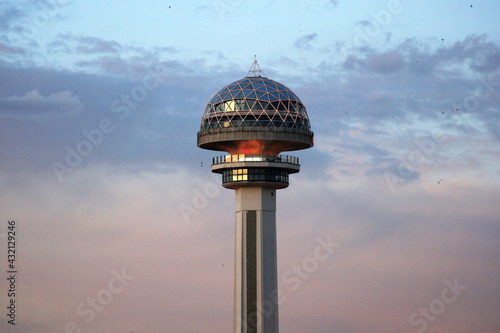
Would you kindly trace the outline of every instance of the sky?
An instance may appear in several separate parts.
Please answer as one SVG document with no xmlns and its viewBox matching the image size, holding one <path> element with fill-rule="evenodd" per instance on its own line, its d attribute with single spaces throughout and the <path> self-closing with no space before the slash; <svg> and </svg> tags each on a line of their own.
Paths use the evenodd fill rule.
<svg viewBox="0 0 500 333">
<path fill-rule="evenodd" d="M 500 3 L 494 0 L 418 1 L 243 1 L 239 0 L 193 1 L 135 1 L 8 0 L 0 2 L 0 306 L 0 331 L 31 333 L 93 332 L 231 332 L 233 314 L 234 192 L 222 188 L 220 176 L 210 173 L 211 158 L 224 153 L 197 149 L 196 136 L 206 104 L 221 87 L 245 76 L 256 56 L 263 73 L 293 90 L 306 106 L 315 136 L 314 148 L 289 154 L 300 157 L 301 172 L 290 177 L 290 187 L 277 193 L 278 282 L 281 293 L 279 316 L 281 332 L 464 333 L 500 332 L 500 126 Z M 8 221 L 15 221 L 15 281 L 8 281 Z M 15 299 L 15 326 L 9 323 L 7 306 Z M 16 297 L 8 296 L 13 283 Z"/>
</svg>

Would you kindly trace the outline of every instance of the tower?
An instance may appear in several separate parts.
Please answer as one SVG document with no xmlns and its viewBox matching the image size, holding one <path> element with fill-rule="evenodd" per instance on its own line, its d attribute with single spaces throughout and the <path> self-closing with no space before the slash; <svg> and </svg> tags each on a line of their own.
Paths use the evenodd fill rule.
<svg viewBox="0 0 500 333">
<path fill-rule="evenodd" d="M 278 313 L 277 255 L 276 240 L 276 190 L 289 187 L 289 175 L 300 171 L 299 158 L 280 154 L 284 151 L 290 151 L 311 148 L 314 142 L 308 115 L 306 109 L 297 95 L 284 85 L 268 78 L 263 73 L 255 60 L 246 77 L 224 86 L 209 102 L 203 115 L 197 139 L 198 147 L 205 149 L 228 152 L 228 155 L 213 158 L 212 172 L 222 174 L 222 187 L 235 190 L 236 231 L 235 236 L 234 333 L 275 333 L 279 332 Z"/>
</svg>

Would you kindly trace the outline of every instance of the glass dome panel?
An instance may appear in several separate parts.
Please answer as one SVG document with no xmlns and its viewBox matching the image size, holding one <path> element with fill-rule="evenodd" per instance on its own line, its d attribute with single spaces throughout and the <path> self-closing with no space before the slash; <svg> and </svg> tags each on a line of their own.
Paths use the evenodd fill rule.
<svg viewBox="0 0 500 333">
<path fill-rule="evenodd" d="M 277 94 L 269 93 L 270 102 L 271 101 L 278 101 L 280 99 Z"/>
<path fill-rule="evenodd" d="M 246 77 L 229 84 L 225 86 L 216 93 L 209 102 L 202 119 L 201 129 L 232 127 L 246 127 L 259 126 L 298 128 L 310 130 L 310 126 L 306 110 L 298 96 L 285 86 L 280 83 L 264 77 Z M 279 115 L 275 112 L 279 111 Z"/>
<path fill-rule="evenodd" d="M 222 100 L 219 94 L 217 94 L 211 102 L 211 104 L 215 104 L 221 102 Z"/>
<path fill-rule="evenodd" d="M 263 95 L 261 98 L 263 101 L 270 101 L 270 97 L 268 93 L 264 94 Z"/>
</svg>

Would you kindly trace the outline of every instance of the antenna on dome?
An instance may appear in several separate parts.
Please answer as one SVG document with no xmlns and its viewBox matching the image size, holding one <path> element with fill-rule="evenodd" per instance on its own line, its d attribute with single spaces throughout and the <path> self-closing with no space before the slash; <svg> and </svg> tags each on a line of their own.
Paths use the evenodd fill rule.
<svg viewBox="0 0 500 333">
<path fill-rule="evenodd" d="M 255 58 L 254 61 L 249 70 L 246 76 L 247 77 L 261 77 L 268 78 L 260 68 L 259 66 L 255 54 Z"/>
</svg>

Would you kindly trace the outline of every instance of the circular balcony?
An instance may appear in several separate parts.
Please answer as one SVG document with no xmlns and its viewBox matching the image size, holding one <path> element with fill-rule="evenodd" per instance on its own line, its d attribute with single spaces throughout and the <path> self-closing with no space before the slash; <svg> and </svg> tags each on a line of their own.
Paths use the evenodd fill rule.
<svg viewBox="0 0 500 333">
<path fill-rule="evenodd" d="M 213 158 L 212 171 L 223 175 L 223 187 L 235 189 L 242 187 L 269 187 L 278 189 L 287 187 L 289 182 L 289 174 L 295 173 L 299 172 L 300 168 L 299 160 L 297 157 L 285 155 L 251 155 L 240 154 L 236 155 L 226 155 Z"/>
</svg>

